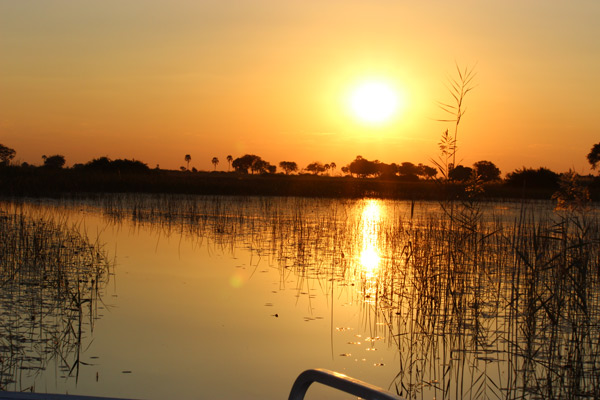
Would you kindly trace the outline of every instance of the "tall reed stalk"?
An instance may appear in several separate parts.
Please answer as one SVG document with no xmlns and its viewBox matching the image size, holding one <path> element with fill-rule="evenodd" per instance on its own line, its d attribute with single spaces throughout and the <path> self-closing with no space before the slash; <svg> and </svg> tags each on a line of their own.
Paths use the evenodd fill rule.
<svg viewBox="0 0 600 400">
<path fill-rule="evenodd" d="M 179 235 L 198 241 L 216 251 L 234 252 L 239 248 L 249 249 L 254 256 L 280 269 L 282 285 L 293 273 L 298 295 L 312 296 L 317 288 L 327 298 L 344 293 L 363 304 L 363 321 L 370 334 L 367 345 L 374 347 L 383 342 L 398 349 L 397 374 L 389 385 L 405 398 L 439 399 L 600 398 L 600 228 L 597 212 L 576 210 L 555 212 L 549 203 L 484 204 L 478 199 L 473 200 L 473 211 L 457 206 L 454 214 L 445 213 L 443 206 L 414 204 L 375 201 L 382 210 L 382 218 L 370 222 L 363 216 L 369 200 L 332 200 L 296 198 L 243 198 L 176 196 L 114 196 L 96 202 L 108 218 L 116 222 L 128 219 L 135 225 L 155 229 L 164 235 Z M 360 262 L 366 228 L 379 255 L 377 266 L 369 270 Z M 513 207 L 514 212 L 501 211 L 503 207 Z"/>
<path fill-rule="evenodd" d="M 98 304 L 109 275 L 109 265 L 99 244 L 91 242 L 74 227 L 68 227 L 65 221 L 55 220 L 47 216 L 36 217 L 29 215 L 21 207 L 4 203 L 0 205 L 0 311 L 2 315 L 0 322 L 0 390 L 34 390 L 30 385 L 33 378 L 51 364 L 56 365 L 64 375 L 77 378 L 81 364 L 82 343 L 86 334 L 90 334 L 98 314 Z"/>
</svg>

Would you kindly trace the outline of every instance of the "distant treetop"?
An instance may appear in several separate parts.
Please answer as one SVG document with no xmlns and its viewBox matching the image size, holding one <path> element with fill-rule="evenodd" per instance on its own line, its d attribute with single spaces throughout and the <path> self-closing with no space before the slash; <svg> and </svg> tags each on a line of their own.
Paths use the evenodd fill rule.
<svg viewBox="0 0 600 400">
<path fill-rule="evenodd" d="M 506 178 L 506 183 L 511 186 L 524 187 L 553 188 L 554 189 L 558 188 L 559 176 L 558 174 L 546 168 L 538 168 L 537 170 L 523 167 L 522 169 L 518 169 L 513 172 L 508 174 Z"/>
<path fill-rule="evenodd" d="M 596 143 L 592 148 L 590 152 L 587 156 L 588 161 L 591 165 L 592 169 L 596 169 L 597 166 L 600 161 L 600 143 Z"/>
<path fill-rule="evenodd" d="M 484 161 L 479 161 L 473 164 L 473 167 L 478 176 L 482 181 L 487 182 L 500 180 L 501 172 L 499 168 L 492 162 L 483 160 Z"/>
<path fill-rule="evenodd" d="M 246 173 L 247 174 L 250 169 L 252 173 L 274 173 L 276 168 L 269 163 L 258 156 L 250 154 L 247 154 L 232 161 L 232 165 L 236 172 Z"/>
<path fill-rule="evenodd" d="M 42 158 L 44 162 L 44 167 L 52 169 L 59 169 L 63 168 L 66 162 L 66 158 L 62 155 L 57 155 L 59 154 L 50 156 L 43 155 Z"/>
<path fill-rule="evenodd" d="M 107 157 L 101 157 L 83 164 L 74 165 L 74 168 L 80 168 L 84 170 L 102 171 L 109 172 L 142 172 L 149 171 L 149 167 L 143 162 L 135 160 L 121 159 L 111 160 Z"/>
<path fill-rule="evenodd" d="M 0 165 L 6 165 L 10 164 L 10 161 L 15 157 L 16 151 L 13 149 L 3 145 L 4 144 L 0 144 Z"/>
</svg>

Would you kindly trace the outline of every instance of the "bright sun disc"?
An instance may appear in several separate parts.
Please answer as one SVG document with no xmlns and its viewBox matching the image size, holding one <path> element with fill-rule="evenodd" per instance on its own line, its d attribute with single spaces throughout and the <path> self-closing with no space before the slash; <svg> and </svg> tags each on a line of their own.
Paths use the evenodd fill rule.
<svg viewBox="0 0 600 400">
<path fill-rule="evenodd" d="M 352 92 L 350 100 L 350 105 L 354 114 L 361 120 L 370 123 L 380 123 L 386 121 L 392 117 L 398 108 L 398 96 L 392 88 L 384 83 L 380 82 L 368 82 L 359 86 Z"/>
</svg>

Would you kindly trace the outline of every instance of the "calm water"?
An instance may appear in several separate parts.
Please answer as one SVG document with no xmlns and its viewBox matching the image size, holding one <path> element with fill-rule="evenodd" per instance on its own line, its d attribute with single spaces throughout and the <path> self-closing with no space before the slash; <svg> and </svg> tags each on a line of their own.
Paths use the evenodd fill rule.
<svg viewBox="0 0 600 400">
<path fill-rule="evenodd" d="M 409 397 L 430 398 L 536 397 L 536 391 L 527 387 L 571 379 L 549 369 L 581 365 L 579 397 L 595 397 L 600 375 L 597 371 L 599 334 L 596 272 L 585 279 L 590 282 L 579 302 L 586 302 L 584 310 L 569 296 L 575 286 L 549 292 L 556 279 L 546 274 L 550 267 L 534 252 L 551 253 L 552 249 L 527 244 L 515 254 L 517 228 L 529 225 L 555 232 L 561 216 L 553 212 L 551 203 L 531 203 L 524 214 L 522 204 L 500 203 L 456 210 L 451 222 L 439 204 L 368 200 L 353 201 L 263 198 L 113 196 L 92 201 L 4 203 L 0 209 L 73 227 L 98 246 L 107 268 L 93 282 L 96 295 L 73 315 L 48 312 L 46 305 L 35 315 L 36 304 L 47 304 L 46 299 L 34 300 L 26 285 L 6 291 L 0 300 L 3 314 L 14 322 L 2 324 L 3 385 L 5 389 L 151 399 L 180 398 L 286 398 L 296 376 L 307 368 L 329 368 Z M 58 334 L 48 334 L 57 325 L 71 329 L 76 339 L 66 347 Z M 584 352 L 582 362 L 557 360 L 568 355 L 569 348 Z M 308 392 L 313 399 L 330 391 L 315 387 Z M 20 303 L 31 302 L 32 307 L 15 310 L 16 292 Z M 545 339 L 554 336 L 556 348 L 547 348 Z M 581 347 L 573 346 L 574 335 L 581 338 Z M 545 285 L 525 284 L 535 277 Z M 8 369 L 7 356 L 18 360 Z M 597 209 L 587 214 L 596 219 Z M 581 317 L 568 319 L 566 313 Z"/>
</svg>

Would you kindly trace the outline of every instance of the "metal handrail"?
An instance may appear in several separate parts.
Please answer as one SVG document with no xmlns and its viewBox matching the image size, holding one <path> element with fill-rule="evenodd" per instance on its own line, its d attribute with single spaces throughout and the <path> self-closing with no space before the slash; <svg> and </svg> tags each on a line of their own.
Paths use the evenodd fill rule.
<svg viewBox="0 0 600 400">
<path fill-rule="evenodd" d="M 366 400 L 399 400 L 400 398 L 380 388 L 362 381 L 352 378 L 340 373 L 323 369 L 310 369 L 301 373 L 297 378 L 293 385 L 289 396 L 289 400 L 303 400 L 308 389 L 312 383 L 317 382 L 359 397 Z"/>
<path fill-rule="evenodd" d="M 343 374 L 323 369 L 311 369 L 303 372 L 296 379 L 293 385 L 289 396 L 289 400 L 303 400 L 308 389 L 312 383 L 317 382 L 331 387 L 366 400 L 400 400 L 402 399 L 378 387 L 347 376 Z M 125 400 L 123 399 L 117 399 L 72 395 L 35 393 L 11 392 L 0 391 L 0 400 Z"/>
</svg>

